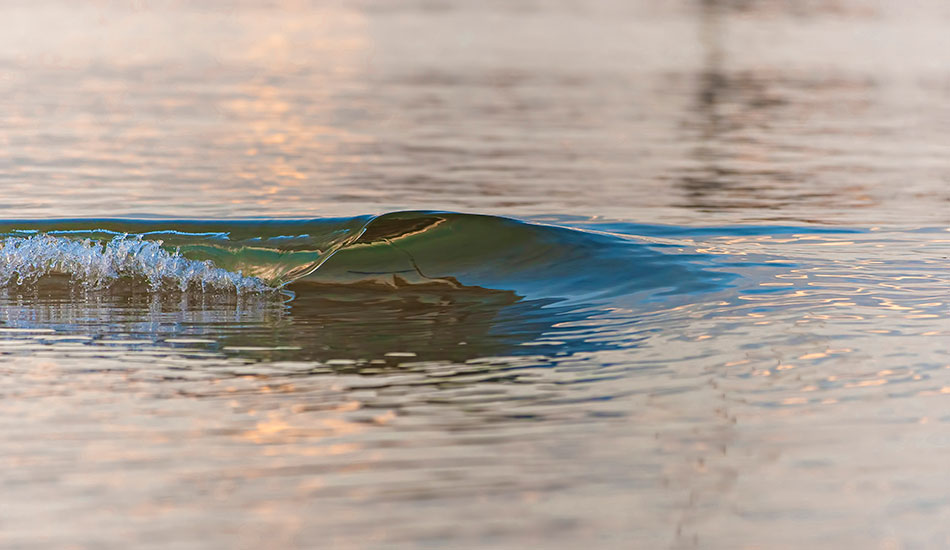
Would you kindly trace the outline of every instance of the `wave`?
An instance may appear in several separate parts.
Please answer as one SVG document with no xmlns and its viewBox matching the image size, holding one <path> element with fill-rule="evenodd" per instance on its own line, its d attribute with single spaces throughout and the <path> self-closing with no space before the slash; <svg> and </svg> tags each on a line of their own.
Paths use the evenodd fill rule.
<svg viewBox="0 0 950 550">
<path fill-rule="evenodd" d="M 85 288 L 106 288 L 120 281 L 140 281 L 149 291 L 260 292 L 288 287 L 300 292 L 326 285 L 368 285 L 397 287 L 418 284 L 509 290 L 531 298 L 555 297 L 587 300 L 631 294 L 669 295 L 705 291 L 725 286 L 735 276 L 721 269 L 715 257 L 697 253 L 674 242 L 589 231 L 483 215 L 420 211 L 347 218 L 300 220 L 194 220 L 100 219 L 16 220 L 0 221 L 0 285 L 25 285 L 50 275 L 64 275 Z"/>
<path fill-rule="evenodd" d="M 46 275 L 66 275 L 86 288 L 94 289 L 107 287 L 122 279 L 137 279 L 145 281 L 153 292 L 174 287 L 181 291 L 195 290 L 208 291 L 262 292 L 271 288 L 255 277 L 247 277 L 215 266 L 209 261 L 197 261 L 184 258 L 178 250 L 170 252 L 162 248 L 160 242 L 144 240 L 141 236 L 117 236 L 104 243 L 85 239 L 81 241 L 45 234 L 26 237 L 9 237 L 0 241 L 0 286 L 8 286 L 12 282 L 21 285 L 32 283 Z"/>
</svg>

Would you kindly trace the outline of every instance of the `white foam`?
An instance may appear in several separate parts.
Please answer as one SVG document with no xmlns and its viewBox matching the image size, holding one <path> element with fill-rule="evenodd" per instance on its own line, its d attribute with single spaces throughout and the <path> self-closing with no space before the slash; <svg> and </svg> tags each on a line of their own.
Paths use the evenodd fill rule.
<svg viewBox="0 0 950 550">
<path fill-rule="evenodd" d="M 0 286 L 28 284 L 50 274 L 66 275 L 87 288 L 105 288 L 122 279 L 141 280 L 153 291 L 166 290 L 249 293 L 275 290 L 258 279 L 216 267 L 209 261 L 197 261 L 182 257 L 178 251 L 170 252 L 162 247 L 162 240 L 144 240 L 141 236 L 119 235 L 108 241 L 80 240 L 44 234 L 36 234 L 19 238 L 12 236 L 0 239 Z"/>
</svg>

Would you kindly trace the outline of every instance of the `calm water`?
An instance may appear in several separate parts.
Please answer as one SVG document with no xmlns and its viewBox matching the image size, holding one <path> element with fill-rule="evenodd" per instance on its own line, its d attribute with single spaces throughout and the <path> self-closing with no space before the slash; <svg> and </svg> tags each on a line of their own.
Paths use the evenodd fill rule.
<svg viewBox="0 0 950 550">
<path fill-rule="evenodd" d="M 950 269 L 950 8 L 945 2 L 624 1 L 212 2 L 7 2 L 0 12 L 0 547 L 17 549 L 424 548 L 918 549 L 950 547 Z"/>
</svg>

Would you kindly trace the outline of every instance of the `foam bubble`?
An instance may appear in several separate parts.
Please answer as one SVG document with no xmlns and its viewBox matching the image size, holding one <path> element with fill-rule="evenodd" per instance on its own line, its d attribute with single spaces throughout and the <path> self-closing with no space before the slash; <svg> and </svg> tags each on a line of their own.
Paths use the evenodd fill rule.
<svg viewBox="0 0 950 550">
<path fill-rule="evenodd" d="M 68 276 L 87 288 L 105 288 L 122 279 L 141 280 L 153 291 L 176 289 L 181 291 L 224 292 L 249 293 L 275 290 L 258 279 L 216 267 L 209 261 L 198 261 L 185 258 L 177 251 L 171 252 L 163 248 L 161 240 L 146 240 L 139 236 L 120 235 L 104 242 L 87 239 L 79 240 L 45 234 L 36 234 L 25 237 L 10 236 L 0 239 L 0 286 L 29 284 L 46 275 L 59 274 Z"/>
</svg>

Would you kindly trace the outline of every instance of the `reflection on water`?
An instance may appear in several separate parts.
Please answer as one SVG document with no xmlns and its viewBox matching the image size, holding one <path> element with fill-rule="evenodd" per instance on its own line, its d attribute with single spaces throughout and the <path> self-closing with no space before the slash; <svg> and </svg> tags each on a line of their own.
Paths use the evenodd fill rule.
<svg viewBox="0 0 950 550">
<path fill-rule="evenodd" d="M 153 354 L 195 351 L 201 355 L 246 356 L 263 361 L 326 361 L 366 374 L 407 356 L 423 360 L 463 362 L 486 357 L 577 353 L 611 346 L 607 341 L 587 341 L 574 330 L 562 329 L 603 314 L 603 308 L 559 305 L 557 299 L 525 300 L 513 292 L 432 284 L 413 285 L 402 288 L 372 285 L 296 287 L 299 293 L 241 295 L 188 293 L 154 294 L 135 288 L 100 290 L 78 289 L 66 281 L 42 279 L 38 284 L 5 289 L 0 314 L 7 335 L 17 340 L 24 333 L 32 343 L 41 346 L 61 340 L 84 342 L 83 354 L 118 352 L 126 348 L 108 347 L 117 343 L 150 349 Z M 30 345 L 24 349 L 31 353 L 37 350 Z"/>
<path fill-rule="evenodd" d="M 852 140 L 882 135 L 880 128 L 854 129 L 855 118 L 868 117 L 873 106 L 871 99 L 878 85 L 872 77 L 838 72 L 811 74 L 786 73 L 770 66 L 750 69 L 733 69 L 728 50 L 730 14 L 766 13 L 790 9 L 798 16 L 805 17 L 826 9 L 762 2 L 727 2 L 704 0 L 700 3 L 700 43 L 704 50 L 703 67 L 694 78 L 696 92 L 695 105 L 684 125 L 696 139 L 692 155 L 696 163 L 682 175 L 677 183 L 685 192 L 683 207 L 708 212 L 752 209 L 781 212 L 793 211 L 804 203 L 810 208 L 821 201 L 834 201 L 838 207 L 861 208 L 880 206 L 880 202 L 873 199 L 866 182 L 834 178 L 823 185 L 816 185 L 825 170 L 837 163 L 834 159 L 825 160 L 822 169 L 815 170 L 821 158 L 836 153 L 814 139 L 797 142 L 790 138 L 802 133 L 825 132 L 847 133 Z M 835 130 L 829 117 L 843 116 L 838 122 L 848 129 Z M 816 128 L 806 124 L 819 116 L 824 117 Z M 815 219 L 803 213 L 803 219 Z"/>
<path fill-rule="evenodd" d="M 75 3 L 5 3 L 0 27 L 0 218 L 123 216 L 163 218 L 342 217 L 411 209 L 490 213 L 585 229 L 585 234 L 468 232 L 465 239 L 414 243 L 411 229 L 380 227 L 291 295 L 157 294 L 135 286 L 88 292 L 48 280 L 0 291 L 0 548 L 552 548 L 949 548 L 947 399 L 950 394 L 947 155 L 950 8 L 940 0 L 905 2 L 745 0 L 436 1 Z M 453 236 L 452 214 L 425 215 Z M 428 278 L 450 283 L 411 286 Z"/>
<path fill-rule="evenodd" d="M 634 537 L 649 546 L 728 547 L 741 540 L 787 540 L 827 547 L 892 540 L 894 530 L 917 524 L 913 542 L 943 541 L 941 526 L 926 519 L 948 489 L 941 473 L 943 404 L 950 382 L 945 267 L 948 241 L 943 230 L 895 232 L 756 227 L 710 228 L 605 224 L 587 222 L 614 233 L 633 230 L 714 256 L 737 276 L 729 285 L 623 304 L 623 299 L 593 304 L 523 299 L 511 291 L 424 284 L 394 288 L 374 285 L 296 286 L 296 296 L 153 295 L 135 287 L 89 292 L 56 280 L 7 290 L 1 301 L 0 353 L 3 460 L 17 474 L 4 476 L 6 537 L 15 546 L 149 544 L 143 533 L 161 532 L 160 545 L 186 545 L 201 537 L 237 545 L 266 539 L 286 548 L 328 538 L 357 547 L 443 545 L 545 544 L 566 549 L 610 533 L 606 547 L 622 547 Z M 49 500 L 34 500 L 37 494 L 53 498 L 67 518 L 35 535 Z M 881 485 L 890 473 L 904 472 L 903 485 Z M 706 261 L 699 255 L 682 255 L 680 262 Z M 100 525 L 108 535 L 89 534 L 89 525 Z"/>
<path fill-rule="evenodd" d="M 0 218 L 83 215 L 338 216 L 423 208 L 516 215 L 575 214 L 656 223 L 811 221 L 857 224 L 895 222 L 924 215 L 929 225 L 947 222 L 945 211 L 928 206 L 948 199 L 945 183 L 946 59 L 945 6 L 935 0 L 898 6 L 843 0 L 835 2 L 726 1 L 626 2 L 599 0 L 543 6 L 530 3 L 398 2 L 387 5 L 279 2 L 228 9 L 214 2 L 189 7 L 160 3 L 138 10 L 111 3 L 87 5 L 50 1 L 40 10 L 24 4 L 7 8 L 0 40 L 2 119 L 0 169 L 7 191 Z"/>
<path fill-rule="evenodd" d="M 274 537 L 281 546 L 297 546 L 299 536 L 313 541 L 371 531 L 373 538 L 399 536 L 397 503 L 468 500 L 471 493 L 531 494 L 564 486 L 563 472 L 548 471 L 525 484 L 505 465 L 510 457 L 493 453 L 492 448 L 524 453 L 545 437 L 531 426 L 551 418 L 576 422 L 619 416 L 609 403 L 597 405 L 620 391 L 603 392 L 588 386 L 595 380 L 618 378 L 624 370 L 599 367 L 585 357 L 619 344 L 598 334 L 603 309 L 573 310 L 548 301 L 525 302 L 509 291 L 419 285 L 402 289 L 355 287 L 304 289 L 289 303 L 274 295 L 226 296 L 136 294 L 136 288 L 92 292 L 44 279 L 35 287 L 8 289 L 0 302 L 0 370 L 3 374 L 4 457 L 8 466 L 20 465 L 24 474 L 4 478 L 4 502 L 23 502 L 6 514 L 5 539 L 15 546 L 85 544 L 108 547 L 119 540 L 149 545 L 135 533 L 159 530 L 162 545 L 187 544 L 206 529 L 217 539 L 242 544 Z M 71 518 L 37 537 L 38 501 L 26 497 L 50 493 Z M 103 501 L 135 511 L 129 517 L 87 503 Z M 455 538 L 435 525 L 423 528 L 422 537 Z M 352 516 L 340 505 L 348 502 L 375 509 Z M 209 505 L 222 513 L 194 523 L 194 515 Z M 104 525 L 109 536 L 88 533 L 89 524 Z M 574 356 L 575 360 L 558 368 L 555 360 Z M 590 402 L 573 413 L 564 405 Z M 621 346 L 637 345 L 632 337 Z"/>
</svg>

